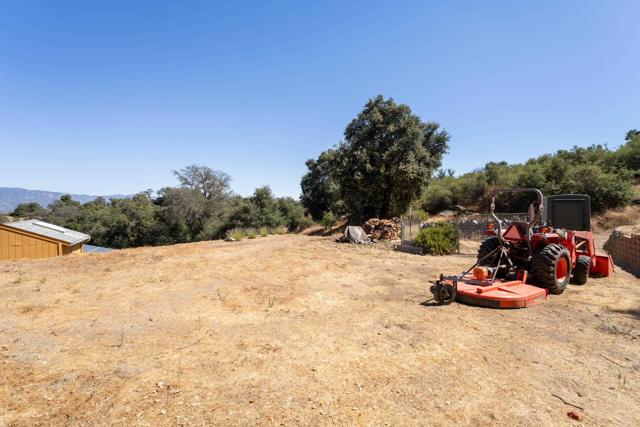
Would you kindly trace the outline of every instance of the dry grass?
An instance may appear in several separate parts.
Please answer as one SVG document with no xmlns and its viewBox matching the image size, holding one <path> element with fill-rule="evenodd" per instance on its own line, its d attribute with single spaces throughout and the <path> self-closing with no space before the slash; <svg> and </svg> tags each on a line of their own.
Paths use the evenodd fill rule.
<svg viewBox="0 0 640 427">
<path fill-rule="evenodd" d="M 601 214 L 595 215 L 592 222 L 596 231 L 601 230 L 610 230 L 620 226 L 630 226 L 637 230 L 640 230 L 640 206 L 628 206 L 628 207 L 617 209 L 611 209 Z"/>
<path fill-rule="evenodd" d="M 338 235 L 343 233 L 345 229 L 349 222 L 344 218 L 342 218 L 337 220 L 335 224 L 331 228 L 327 229 L 322 225 L 315 223 L 300 232 L 299 234 L 307 236 L 332 236 L 339 237 Z"/>
<path fill-rule="evenodd" d="M 428 282 L 440 272 L 460 270 L 472 260 L 472 256 L 422 257 L 392 252 L 383 246 L 369 247 L 334 244 L 331 239 L 288 235 L 232 243 L 212 242 L 0 264 L 0 426 L 56 425 L 395 425 L 577 425 L 565 415 L 576 405 L 585 416 L 581 425 L 633 425 L 640 417 L 639 280 L 621 271 L 612 279 L 595 279 L 583 287 L 571 287 L 564 295 L 551 297 L 547 303 L 523 310 L 502 311 L 459 305 L 438 307 L 428 304 Z"/>
</svg>

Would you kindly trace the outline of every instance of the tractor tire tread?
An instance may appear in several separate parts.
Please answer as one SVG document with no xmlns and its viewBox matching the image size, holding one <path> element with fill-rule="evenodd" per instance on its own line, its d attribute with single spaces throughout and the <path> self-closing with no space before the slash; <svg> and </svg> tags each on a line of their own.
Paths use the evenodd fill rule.
<svg viewBox="0 0 640 427">
<path fill-rule="evenodd" d="M 570 256 L 568 250 L 560 244 L 549 244 L 540 250 L 533 258 L 531 271 L 532 277 L 538 284 L 548 289 L 549 293 L 557 295 L 563 293 L 566 288 L 568 278 L 562 282 L 558 282 L 556 278 L 556 264 L 561 257 L 566 256 L 570 266 Z M 567 276 L 572 272 L 568 271 Z"/>
<path fill-rule="evenodd" d="M 488 259 L 482 259 L 485 257 L 496 249 L 500 246 L 500 241 L 498 237 L 489 237 L 482 242 L 479 248 L 477 256 L 478 264 L 480 266 L 487 266 L 492 265 L 495 260 L 495 257 L 491 257 Z"/>
<path fill-rule="evenodd" d="M 591 265 L 591 257 L 583 255 L 578 257 L 575 268 L 573 269 L 572 282 L 576 285 L 583 285 L 587 282 Z"/>
</svg>

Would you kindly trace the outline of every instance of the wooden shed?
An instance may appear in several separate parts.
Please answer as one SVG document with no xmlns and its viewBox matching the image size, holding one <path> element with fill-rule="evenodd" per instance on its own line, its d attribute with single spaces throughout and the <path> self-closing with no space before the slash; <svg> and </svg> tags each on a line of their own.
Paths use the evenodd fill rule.
<svg viewBox="0 0 640 427">
<path fill-rule="evenodd" d="M 82 233 L 37 220 L 27 220 L 0 224 L 0 260 L 29 259 L 45 258 L 70 254 L 76 252 L 82 252 L 84 243 L 90 240 L 90 236 Z"/>
</svg>

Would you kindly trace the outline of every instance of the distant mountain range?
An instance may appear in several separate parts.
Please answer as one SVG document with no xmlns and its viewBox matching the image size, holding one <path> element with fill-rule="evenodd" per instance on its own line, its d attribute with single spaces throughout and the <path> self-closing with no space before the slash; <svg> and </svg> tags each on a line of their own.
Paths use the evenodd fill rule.
<svg viewBox="0 0 640 427">
<path fill-rule="evenodd" d="M 0 213 L 8 213 L 13 211 L 20 203 L 26 203 L 35 202 L 45 207 L 59 199 L 63 195 L 68 193 L 24 189 L 22 188 L 14 188 L 0 187 Z M 95 200 L 98 196 L 79 194 L 71 194 L 72 198 L 77 201 L 84 203 Z M 108 195 L 103 197 L 106 199 L 115 198 L 128 198 L 132 195 Z"/>
</svg>

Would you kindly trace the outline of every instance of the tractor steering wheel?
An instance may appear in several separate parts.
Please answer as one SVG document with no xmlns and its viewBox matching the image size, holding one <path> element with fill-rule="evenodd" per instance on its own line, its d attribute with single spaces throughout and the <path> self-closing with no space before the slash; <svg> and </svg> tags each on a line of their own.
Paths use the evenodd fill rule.
<svg viewBox="0 0 640 427">
<path fill-rule="evenodd" d="M 535 229 L 540 229 L 547 226 L 545 222 L 541 220 L 537 222 L 531 227 L 532 231 Z"/>
</svg>

